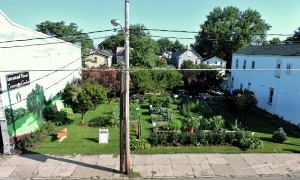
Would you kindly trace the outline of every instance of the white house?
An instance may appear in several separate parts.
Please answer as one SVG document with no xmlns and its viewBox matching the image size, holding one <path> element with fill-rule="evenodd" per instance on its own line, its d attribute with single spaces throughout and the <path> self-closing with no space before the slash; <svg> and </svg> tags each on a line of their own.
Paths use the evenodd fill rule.
<svg viewBox="0 0 300 180">
<path fill-rule="evenodd" d="M 81 76 L 79 73 L 82 65 L 81 56 L 81 48 L 74 45 L 24 27 L 13 22 L 0 10 L 0 22 L 1 26 L 0 31 L 0 86 L 2 89 L 0 96 L 0 123 L 2 142 L 0 142 L 0 147 L 3 143 L 4 154 L 10 152 L 10 144 L 14 138 L 36 130 L 43 119 L 40 115 L 42 112 L 44 97 L 49 100 L 64 88 L 67 83 Z M 16 111 L 21 109 L 24 115 L 21 117 L 13 117 L 11 121 L 5 116 L 4 109 L 11 109 Z"/>
<path fill-rule="evenodd" d="M 123 47 L 117 47 L 116 52 L 116 63 L 120 62 L 124 62 L 125 64 L 125 48 Z M 130 48 L 130 51 L 134 49 L 132 48 Z"/>
<path fill-rule="evenodd" d="M 85 65 L 88 67 L 97 67 L 101 65 L 106 65 L 110 67 L 112 64 L 112 60 L 114 55 L 111 50 L 105 50 L 104 47 L 102 47 L 95 50 L 93 50 L 89 53 L 85 59 Z"/>
<path fill-rule="evenodd" d="M 223 75 L 225 75 L 226 63 L 228 63 L 224 60 L 217 57 L 213 57 L 205 60 L 202 60 L 202 64 L 206 64 L 210 66 L 208 67 L 210 67 L 217 70 Z"/>
<path fill-rule="evenodd" d="M 229 90 L 240 89 L 247 89 L 253 91 L 258 100 L 258 107 L 272 114 L 277 115 L 281 118 L 294 124 L 300 124 L 300 113 L 299 109 L 300 105 L 300 79 L 299 81 L 300 73 L 300 44 L 286 44 L 282 45 L 256 46 L 249 46 L 232 54 L 232 59 L 231 76 L 228 82 Z"/>
<path fill-rule="evenodd" d="M 202 58 L 194 49 L 186 47 L 186 49 L 177 51 L 176 52 L 172 54 L 172 61 L 176 68 L 179 69 L 180 69 L 181 65 L 183 62 L 183 61 L 188 60 L 192 61 L 195 64 L 200 64 L 201 62 Z"/>
</svg>

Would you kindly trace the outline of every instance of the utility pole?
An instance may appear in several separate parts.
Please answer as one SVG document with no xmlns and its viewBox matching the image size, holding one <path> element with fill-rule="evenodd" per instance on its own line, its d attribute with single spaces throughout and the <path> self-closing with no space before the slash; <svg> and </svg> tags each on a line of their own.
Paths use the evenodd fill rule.
<svg viewBox="0 0 300 180">
<path fill-rule="evenodd" d="M 125 87 L 125 136 L 126 142 L 125 140 L 126 158 L 126 170 L 125 172 L 128 176 L 130 173 L 130 144 L 129 140 L 130 140 L 129 116 L 129 72 L 129 0 L 125 0 L 125 80 L 126 78 Z"/>
<path fill-rule="evenodd" d="M 125 28 L 123 28 L 118 19 L 113 19 L 111 20 L 111 24 L 115 26 L 120 26 L 124 35 L 125 41 L 124 47 L 125 51 L 124 58 L 125 56 L 125 68 L 123 65 L 121 72 L 121 82 L 120 87 L 121 85 L 120 102 L 120 172 L 129 175 L 130 173 L 130 135 L 129 112 L 130 107 L 129 89 L 129 48 L 129 0 L 125 0 Z"/>
</svg>

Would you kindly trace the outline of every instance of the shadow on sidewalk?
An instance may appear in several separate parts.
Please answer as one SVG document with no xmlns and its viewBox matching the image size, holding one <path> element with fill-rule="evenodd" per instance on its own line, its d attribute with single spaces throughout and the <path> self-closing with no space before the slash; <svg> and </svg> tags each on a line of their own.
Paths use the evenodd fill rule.
<svg viewBox="0 0 300 180">
<path fill-rule="evenodd" d="M 90 168 L 94 168 L 95 169 L 104 171 L 108 172 L 121 173 L 119 172 L 121 171 L 117 170 L 103 166 L 96 165 L 90 164 L 84 162 L 73 160 L 68 158 L 68 159 L 60 157 L 56 157 L 49 155 L 41 154 L 26 150 L 19 154 L 19 156 L 33 160 L 46 163 L 45 162 L 49 159 L 50 159 L 67 163 L 76 164 L 74 165 L 82 166 Z M 72 158 L 71 155 L 70 158 Z"/>
</svg>

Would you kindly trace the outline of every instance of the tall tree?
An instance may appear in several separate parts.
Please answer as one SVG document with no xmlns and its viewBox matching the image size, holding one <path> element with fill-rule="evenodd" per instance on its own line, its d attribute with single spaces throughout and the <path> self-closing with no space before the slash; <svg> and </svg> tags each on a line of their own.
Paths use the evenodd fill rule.
<svg viewBox="0 0 300 180">
<path fill-rule="evenodd" d="M 119 47 L 124 47 L 125 39 L 124 40 L 124 35 L 122 34 L 116 34 L 118 35 L 113 35 L 106 37 L 104 41 L 103 41 L 98 45 L 98 49 L 99 48 L 103 46 L 105 49 L 109 49 L 113 51 L 113 53 L 115 53 L 118 46 Z"/>
<path fill-rule="evenodd" d="M 181 67 L 183 76 L 184 86 L 186 90 L 189 90 L 189 93 L 193 95 L 198 95 L 198 93 L 206 93 L 209 89 L 213 90 L 217 89 L 222 82 L 223 80 L 220 73 L 216 70 L 211 69 L 207 64 L 193 64 L 193 62 L 189 60 L 185 60 L 187 61 L 184 61 Z M 198 69 L 196 70 L 187 70 L 189 69 Z M 205 69 L 206 70 L 201 70 L 201 69 Z"/>
<path fill-rule="evenodd" d="M 175 40 L 175 41 L 173 45 L 172 52 L 175 52 L 179 50 L 185 49 L 185 46 L 178 41 L 180 40 Z"/>
<path fill-rule="evenodd" d="M 117 70 L 113 67 L 109 67 L 106 65 L 101 65 L 97 67 L 91 67 L 90 70 L 84 71 L 82 71 L 82 83 L 88 81 L 93 84 L 97 83 L 98 84 L 109 90 L 108 96 L 109 98 L 109 103 L 113 97 L 115 97 L 118 92 L 120 92 L 120 82 L 119 71 Z"/>
<path fill-rule="evenodd" d="M 81 115 L 81 119 L 83 124 L 84 122 L 84 116 L 89 110 L 93 110 L 94 109 L 99 105 L 104 102 L 105 98 L 106 100 L 108 90 L 100 85 L 98 84 L 92 84 L 88 81 L 81 85 L 72 85 L 68 83 L 64 89 L 62 96 L 64 102 L 72 108 L 74 112 L 82 114 Z"/>
<path fill-rule="evenodd" d="M 90 49 L 94 49 L 93 40 L 91 40 L 88 34 L 84 33 L 83 34 L 83 30 L 78 30 L 78 26 L 74 23 L 70 23 L 69 25 L 66 25 L 64 21 L 58 22 L 57 22 L 46 21 L 36 25 L 37 31 L 41 32 L 50 36 L 56 37 L 63 40 L 71 43 L 76 45 L 80 45 L 81 47 L 82 52 L 82 56 L 86 55 L 90 50 Z"/>
<path fill-rule="evenodd" d="M 299 26 L 295 32 L 294 30 L 294 35 L 292 37 L 288 37 L 286 40 L 286 43 L 290 44 L 291 43 L 300 43 L 300 28 Z"/>
<path fill-rule="evenodd" d="M 157 62 L 155 62 L 159 59 L 156 55 L 159 49 L 159 47 L 156 41 L 150 38 L 143 38 L 141 39 L 140 39 L 131 43 L 133 48 L 133 49 L 130 54 L 130 65 L 134 67 L 140 67 L 151 68 L 156 66 Z"/>
<path fill-rule="evenodd" d="M 239 10 L 237 7 L 229 6 L 222 9 L 219 7 L 214 8 L 209 14 L 206 21 L 200 25 L 200 30 L 195 37 L 195 43 L 191 46 L 203 57 L 209 57 L 216 56 L 223 59 L 227 61 L 227 68 L 231 68 L 231 63 L 232 53 L 248 45 L 253 44 L 259 45 L 263 43 L 266 38 L 267 31 L 272 27 L 264 21 L 261 17 L 260 13 L 255 10 L 250 9 L 250 8 L 244 11 Z"/>
<path fill-rule="evenodd" d="M 167 38 L 160 38 L 162 39 L 158 39 L 157 42 L 159 46 L 159 50 L 165 50 L 172 51 L 173 49 L 174 43 Z"/>
<path fill-rule="evenodd" d="M 276 37 L 274 38 L 273 38 L 268 42 L 272 45 L 278 45 L 283 43 L 281 41 L 280 38 Z"/>
</svg>

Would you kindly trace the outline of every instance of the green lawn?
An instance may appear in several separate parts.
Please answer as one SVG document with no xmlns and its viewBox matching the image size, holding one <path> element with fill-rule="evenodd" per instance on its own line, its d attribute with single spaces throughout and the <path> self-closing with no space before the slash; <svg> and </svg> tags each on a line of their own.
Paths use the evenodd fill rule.
<svg viewBox="0 0 300 180">
<path fill-rule="evenodd" d="M 271 138 L 273 133 L 280 126 L 273 122 L 271 117 L 266 116 L 259 112 L 251 111 L 244 115 L 242 123 L 244 129 L 251 132 L 255 132 L 254 136 L 263 140 L 264 146 L 262 149 L 246 150 L 246 151 L 237 147 L 227 146 L 200 146 L 162 147 L 160 146 L 151 148 L 143 151 L 133 152 L 131 153 L 146 154 L 175 153 L 275 153 L 281 152 L 292 153 L 300 153 L 300 139 L 288 131 L 288 140 L 282 144 L 272 143 Z M 45 141 L 35 148 L 34 152 L 46 154 L 93 154 L 119 154 L 119 128 L 104 127 L 109 130 L 110 139 L 108 144 L 98 144 L 98 134 L 99 128 L 95 128 L 86 126 L 80 126 L 76 125 L 80 122 L 80 115 L 76 114 L 70 118 L 73 119 L 73 123 L 67 126 L 68 130 L 68 137 L 63 141 L 59 143 L 56 137 L 57 133 L 55 133 L 48 137 Z M 141 116 L 142 138 L 147 138 L 151 132 L 152 125 L 150 122 L 149 105 L 146 103 L 145 105 L 141 105 Z M 119 102 L 114 101 L 110 104 L 102 104 L 94 111 L 90 111 L 85 117 L 85 121 L 90 121 L 93 117 L 102 116 L 109 116 L 111 108 Z M 175 104 L 172 109 L 176 109 L 175 118 L 182 118 Z M 132 138 L 136 138 L 136 137 L 132 127 L 130 133 Z M 233 120 L 240 117 L 237 115 L 229 115 Z"/>
</svg>

